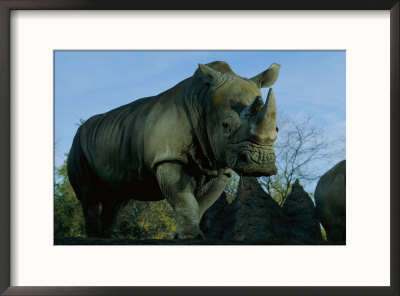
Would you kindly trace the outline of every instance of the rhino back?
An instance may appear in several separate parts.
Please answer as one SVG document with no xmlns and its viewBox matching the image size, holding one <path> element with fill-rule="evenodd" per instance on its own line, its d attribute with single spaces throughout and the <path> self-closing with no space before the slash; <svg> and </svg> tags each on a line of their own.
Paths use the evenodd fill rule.
<svg viewBox="0 0 400 296">
<path fill-rule="evenodd" d="M 152 97 L 138 100 L 103 114 L 97 115 L 92 117 L 81 126 L 79 136 L 79 143 L 83 154 L 86 159 L 89 166 L 99 179 L 107 184 L 114 184 L 119 186 L 123 183 L 141 179 L 145 173 L 145 168 L 143 160 L 143 137 L 146 120 L 146 115 L 151 107 L 156 97 Z"/>
<path fill-rule="evenodd" d="M 327 203 L 331 204 L 340 208 L 345 206 L 346 194 L 346 161 L 344 160 L 337 164 L 331 169 L 324 174 L 320 179 L 317 185 L 315 192 L 315 198 L 317 203 Z"/>
</svg>

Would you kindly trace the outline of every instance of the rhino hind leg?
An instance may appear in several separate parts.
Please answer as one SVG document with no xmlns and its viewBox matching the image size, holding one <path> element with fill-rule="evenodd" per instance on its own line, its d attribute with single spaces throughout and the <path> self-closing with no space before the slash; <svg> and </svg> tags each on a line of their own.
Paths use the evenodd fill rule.
<svg viewBox="0 0 400 296">
<path fill-rule="evenodd" d="M 344 218 L 342 217 L 336 217 L 336 220 L 334 224 L 325 225 L 326 229 L 327 239 L 330 241 L 346 241 L 346 223 Z"/>
<path fill-rule="evenodd" d="M 346 219 L 345 214 L 341 213 L 336 210 L 334 206 L 328 206 L 320 201 L 317 204 L 318 218 L 320 221 L 326 232 L 327 238 L 330 241 L 346 241 Z"/>
<path fill-rule="evenodd" d="M 185 173 L 180 164 L 174 163 L 165 163 L 158 166 L 157 171 L 157 178 L 160 187 L 163 194 L 174 210 L 178 226 L 173 238 L 185 239 L 187 238 L 204 239 L 204 236 L 199 227 L 199 207 L 196 199 L 194 196 L 194 191 L 195 183 L 193 179 Z"/>
<path fill-rule="evenodd" d="M 114 202 L 112 203 L 103 203 L 102 206 L 101 217 L 100 215 L 101 223 L 101 236 L 104 238 L 110 238 L 114 232 L 114 228 L 117 218 L 120 209 L 126 204 L 122 202 Z"/>
<path fill-rule="evenodd" d="M 327 231 L 327 239 L 331 241 L 346 241 L 346 234 L 345 229 L 338 229 L 338 228 L 330 231 L 329 234 Z"/>
<path fill-rule="evenodd" d="M 84 201 L 82 201 L 82 206 L 85 222 L 85 226 L 87 237 L 100 237 L 101 235 L 101 228 L 100 213 L 99 202 L 91 202 L 91 203 Z"/>
</svg>

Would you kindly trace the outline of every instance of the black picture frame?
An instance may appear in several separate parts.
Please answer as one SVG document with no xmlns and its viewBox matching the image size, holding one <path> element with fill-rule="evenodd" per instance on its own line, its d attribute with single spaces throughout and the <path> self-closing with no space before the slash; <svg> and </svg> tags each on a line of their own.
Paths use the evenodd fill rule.
<svg viewBox="0 0 400 296">
<path fill-rule="evenodd" d="M 311 0 L 253 0 L 241 1 L 237 0 L 225 1 L 199 0 L 189 1 L 171 0 L 167 1 L 157 0 L 149 1 L 145 0 L 133 1 L 116 0 L 112 1 L 102 0 L 18 0 L 6 1 L 0 0 L 0 291 L 1 295 L 399 295 L 399 150 L 399 15 L 399 0 L 366 0 L 362 1 L 330 0 L 323 1 Z M 39 10 L 79 10 L 84 9 L 105 10 L 126 9 L 143 10 L 200 10 L 204 9 L 211 10 L 319 10 L 390 10 L 390 109 L 391 123 L 390 140 L 391 162 L 390 175 L 391 231 L 390 254 L 391 266 L 389 287 L 240 287 L 43 287 L 10 286 L 10 168 L 10 112 L 10 12 L 14 10 Z M 367 265 L 369 258 L 365 258 Z"/>
</svg>

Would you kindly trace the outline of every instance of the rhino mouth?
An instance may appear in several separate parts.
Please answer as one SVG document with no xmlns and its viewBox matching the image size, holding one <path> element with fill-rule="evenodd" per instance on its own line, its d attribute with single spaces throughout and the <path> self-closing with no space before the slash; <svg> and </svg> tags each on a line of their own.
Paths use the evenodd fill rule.
<svg viewBox="0 0 400 296">
<path fill-rule="evenodd" d="M 249 142 L 239 145 L 237 152 L 237 156 L 233 166 L 233 170 L 240 174 L 247 176 L 269 176 L 273 175 L 277 173 L 277 169 L 275 165 L 276 156 L 272 145 L 261 145 L 255 144 L 251 142 Z"/>
</svg>

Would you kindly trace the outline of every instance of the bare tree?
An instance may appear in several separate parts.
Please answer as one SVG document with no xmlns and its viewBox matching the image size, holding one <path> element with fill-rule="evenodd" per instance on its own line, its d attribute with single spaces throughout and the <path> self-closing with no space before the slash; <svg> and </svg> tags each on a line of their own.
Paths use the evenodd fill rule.
<svg viewBox="0 0 400 296">
<path fill-rule="evenodd" d="M 275 146 L 275 151 L 277 156 L 276 163 L 278 170 L 278 174 L 270 177 L 261 177 L 259 180 L 265 190 L 282 206 L 291 190 L 291 185 L 297 179 L 304 184 L 310 182 L 317 180 L 323 173 L 322 169 L 337 159 L 338 156 L 341 151 L 335 146 L 335 142 L 327 138 L 321 129 L 311 124 L 311 119 L 307 118 L 301 122 L 296 122 L 290 118 L 285 118 L 278 121 L 279 130 L 278 137 Z"/>
</svg>

